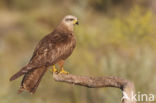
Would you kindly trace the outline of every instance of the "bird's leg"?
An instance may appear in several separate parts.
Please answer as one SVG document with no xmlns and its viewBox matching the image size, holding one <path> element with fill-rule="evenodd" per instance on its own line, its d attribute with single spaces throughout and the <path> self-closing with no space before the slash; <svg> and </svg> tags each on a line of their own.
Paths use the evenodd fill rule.
<svg viewBox="0 0 156 103">
<path fill-rule="evenodd" d="M 50 72 L 57 72 L 57 70 L 54 64 L 51 70 L 50 68 Z"/>
<path fill-rule="evenodd" d="M 59 66 L 61 70 L 60 69 L 59 73 L 64 74 L 68 74 L 68 72 L 64 70 L 63 65 L 64 64 L 64 60 L 62 60 L 58 62 L 58 66 Z"/>
<path fill-rule="evenodd" d="M 69 74 L 69 72 L 65 71 L 63 67 L 62 67 L 60 72 L 58 73 L 65 74 Z"/>
<path fill-rule="evenodd" d="M 57 72 L 57 70 L 54 64 L 53 66 L 53 72 Z"/>
</svg>

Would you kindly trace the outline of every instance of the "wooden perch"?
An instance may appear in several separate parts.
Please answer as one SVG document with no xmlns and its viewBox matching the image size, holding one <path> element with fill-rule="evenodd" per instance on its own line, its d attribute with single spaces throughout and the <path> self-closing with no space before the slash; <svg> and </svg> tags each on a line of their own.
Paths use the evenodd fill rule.
<svg viewBox="0 0 156 103">
<path fill-rule="evenodd" d="M 127 93 L 126 94 L 129 98 L 133 98 L 131 97 L 132 92 L 135 93 L 135 89 L 133 83 L 125 79 L 111 76 L 105 77 L 95 77 L 81 76 L 77 76 L 69 74 L 68 75 L 64 74 L 61 74 L 53 73 L 53 77 L 55 81 L 62 82 L 64 82 L 77 85 L 83 86 L 91 88 L 96 88 L 109 87 L 113 87 L 121 89 L 123 93 Z M 129 100 L 125 98 L 123 98 L 122 103 L 136 103 L 136 101 L 133 101 L 129 99 Z"/>
</svg>

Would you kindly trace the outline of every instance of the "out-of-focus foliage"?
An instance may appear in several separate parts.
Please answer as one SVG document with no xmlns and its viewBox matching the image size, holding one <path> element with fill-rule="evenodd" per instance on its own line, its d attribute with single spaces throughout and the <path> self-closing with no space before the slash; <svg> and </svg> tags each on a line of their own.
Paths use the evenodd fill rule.
<svg viewBox="0 0 156 103">
<path fill-rule="evenodd" d="M 126 7 L 129 3 L 129 5 L 132 4 L 133 0 L 126 0 L 128 1 L 124 0 L 117 0 L 119 1 L 115 0 L 88 0 L 89 4 L 95 8 L 93 9 L 101 10 L 99 11 L 103 10 L 107 10 L 114 6 L 124 4 L 126 4 Z"/>
<path fill-rule="evenodd" d="M 115 103 L 120 102 L 122 93 L 117 89 L 108 88 L 104 89 L 90 89 L 83 87 L 54 82 L 50 72 L 47 72 L 40 84 L 36 94 L 32 95 L 25 93 L 18 95 L 16 93 L 20 84 L 21 78 L 9 83 L 9 78 L 23 66 L 27 63 L 31 56 L 34 48 L 38 41 L 47 34 L 50 33 L 65 15 L 70 14 L 77 16 L 79 19 L 80 25 L 75 27 L 75 33 L 77 40 L 77 46 L 73 54 L 66 62 L 65 66 L 66 70 L 73 74 L 79 75 L 102 76 L 119 76 L 130 80 L 134 82 L 136 87 L 136 92 L 156 94 L 156 74 L 155 76 L 156 68 L 156 53 L 156 22 L 154 10 L 152 6 L 154 1 L 150 0 L 86 0 L 77 1 L 75 0 L 39 0 L 35 1 L 31 0 L 1 0 L 0 3 L 0 66 L 1 70 L 0 75 L 0 103 L 63 103 Z"/>
<path fill-rule="evenodd" d="M 153 18 L 152 12 L 150 11 L 144 11 L 140 8 L 138 7 L 134 7 L 130 12 L 128 15 L 124 16 L 120 16 L 114 19 L 113 23 L 112 23 L 114 28 L 113 32 L 110 33 L 113 34 L 113 38 L 111 34 L 111 37 L 109 37 L 113 40 L 110 40 L 116 44 L 118 43 L 121 44 L 122 42 L 127 43 L 133 44 L 137 45 L 137 43 L 144 43 L 148 44 L 150 43 L 154 43 L 153 45 L 155 44 L 154 39 L 154 35 L 152 35 L 154 31 L 153 30 L 154 28 L 152 24 Z"/>
</svg>

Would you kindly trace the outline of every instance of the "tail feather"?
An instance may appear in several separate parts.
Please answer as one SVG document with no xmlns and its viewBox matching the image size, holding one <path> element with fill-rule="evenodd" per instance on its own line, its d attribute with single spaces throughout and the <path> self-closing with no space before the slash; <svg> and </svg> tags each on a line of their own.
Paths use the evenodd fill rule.
<svg viewBox="0 0 156 103">
<path fill-rule="evenodd" d="M 23 90 L 27 90 L 29 92 L 33 94 L 33 92 L 34 94 L 41 80 L 47 69 L 46 67 L 40 67 L 42 68 L 38 68 L 31 71 L 25 74 L 25 77 L 24 75 L 23 79 L 21 83 L 21 86 L 18 92 L 19 93 L 23 92 Z"/>
<path fill-rule="evenodd" d="M 19 71 L 10 78 L 10 81 L 14 80 L 26 73 L 24 70 L 27 69 L 27 66 L 24 67 Z"/>
</svg>

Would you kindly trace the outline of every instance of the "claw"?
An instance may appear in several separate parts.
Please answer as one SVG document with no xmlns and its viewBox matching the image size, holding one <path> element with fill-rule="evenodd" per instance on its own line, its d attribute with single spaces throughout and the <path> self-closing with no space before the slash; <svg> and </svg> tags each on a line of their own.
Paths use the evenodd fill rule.
<svg viewBox="0 0 156 103">
<path fill-rule="evenodd" d="M 55 66 L 55 65 L 52 66 L 54 67 L 50 69 L 50 72 L 57 72 L 57 70 Z"/>
<path fill-rule="evenodd" d="M 58 73 L 63 74 L 68 74 L 70 73 L 66 71 L 62 68 L 60 72 Z"/>
<path fill-rule="evenodd" d="M 57 72 L 57 69 L 55 68 L 55 64 L 53 67 L 53 72 Z"/>
</svg>

